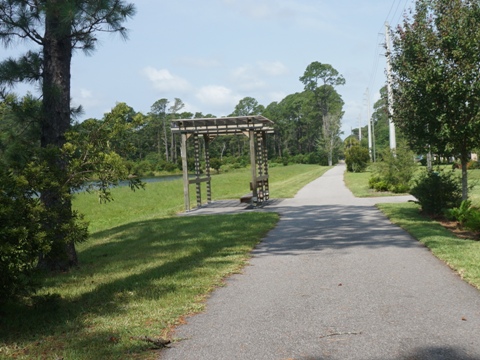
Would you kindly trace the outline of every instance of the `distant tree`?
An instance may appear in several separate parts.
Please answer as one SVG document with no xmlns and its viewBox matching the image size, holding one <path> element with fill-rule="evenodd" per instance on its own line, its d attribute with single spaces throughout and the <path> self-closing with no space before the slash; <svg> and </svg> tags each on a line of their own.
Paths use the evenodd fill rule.
<svg viewBox="0 0 480 360">
<path fill-rule="evenodd" d="M 410 144 L 417 152 L 426 153 L 428 147 L 440 155 L 455 155 L 459 157 L 462 165 L 462 199 L 468 198 L 467 166 L 470 151 L 480 145 L 480 74 L 479 70 L 480 58 L 480 2 L 472 0 L 417 0 L 414 16 L 405 19 L 403 25 L 398 28 L 394 35 L 392 61 L 394 88 L 394 104 L 395 108 L 393 120 L 406 136 Z"/>
<path fill-rule="evenodd" d="M 96 32 L 115 32 L 125 37 L 126 30 L 122 23 L 135 13 L 134 5 L 121 0 L 92 0 L 72 1 L 45 0 L 35 1 L 13 0 L 0 0 L 0 40 L 6 46 L 14 45 L 15 40 L 26 40 L 39 49 L 29 51 L 18 59 L 8 59 L 0 63 L 0 86 L 9 86 L 18 82 L 39 83 L 42 90 L 42 110 L 40 115 L 41 145 L 45 150 L 42 155 L 47 165 L 51 179 L 45 183 L 41 195 L 41 200 L 50 216 L 44 224 L 49 233 L 52 244 L 51 251 L 47 254 L 42 254 L 41 265 L 46 268 L 55 269 L 66 269 L 78 263 L 74 242 L 80 237 L 73 236 L 75 217 L 72 211 L 69 191 L 62 186 L 68 182 L 66 178 L 68 159 L 63 157 L 61 149 L 66 142 L 66 133 L 70 128 L 72 112 L 70 105 L 71 58 L 75 49 L 80 49 L 88 53 L 94 51 L 97 40 Z"/>
<path fill-rule="evenodd" d="M 335 151 L 338 150 L 341 144 L 340 133 L 341 135 L 341 115 L 339 114 L 331 113 L 326 115 L 323 119 L 323 136 L 319 143 L 319 147 L 325 151 L 327 155 L 328 161 L 328 166 L 332 166 L 333 162 L 333 156 Z"/>
<path fill-rule="evenodd" d="M 265 109 L 263 105 L 259 104 L 257 100 L 251 97 L 246 97 L 242 99 L 241 99 L 237 105 L 236 104 L 234 112 L 229 116 L 238 116 L 257 115 L 261 115 Z"/>
<path fill-rule="evenodd" d="M 374 134 L 375 149 L 375 153 L 378 154 L 382 153 L 385 149 L 389 148 L 389 124 L 388 113 L 387 94 L 387 90 L 386 85 L 380 89 L 380 99 L 376 101 L 373 107 L 374 111 L 372 115 L 373 130 Z"/>
<path fill-rule="evenodd" d="M 170 117 L 173 119 L 177 118 L 177 114 L 185 107 L 185 105 L 181 99 L 177 98 L 175 98 L 173 104 L 169 107 Z M 177 156 L 176 145 L 175 137 L 172 132 L 171 135 L 171 160 L 174 164 L 177 160 Z"/>
<path fill-rule="evenodd" d="M 168 141 L 167 130 L 167 108 L 169 101 L 164 98 L 156 101 L 151 107 L 150 115 L 151 117 L 151 124 L 155 130 L 156 141 L 158 154 L 160 155 L 161 151 L 160 138 L 161 128 L 163 128 L 163 143 L 165 151 L 165 157 L 166 161 L 169 161 Z"/>
<path fill-rule="evenodd" d="M 306 69 L 303 76 L 299 80 L 304 84 L 305 90 L 313 93 L 316 105 L 321 114 L 322 141 L 321 139 L 322 148 L 327 152 L 329 166 L 332 166 L 332 157 L 334 149 L 338 144 L 336 141 L 340 135 L 343 101 L 340 96 L 335 90 L 335 86 L 344 85 L 345 81 L 344 77 L 338 73 L 338 71 L 328 64 L 323 64 L 319 62 L 312 62 Z"/>
</svg>

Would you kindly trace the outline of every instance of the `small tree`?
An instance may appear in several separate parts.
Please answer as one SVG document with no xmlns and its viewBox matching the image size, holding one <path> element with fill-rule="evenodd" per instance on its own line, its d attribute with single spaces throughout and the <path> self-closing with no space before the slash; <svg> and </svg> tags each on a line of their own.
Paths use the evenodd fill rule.
<svg viewBox="0 0 480 360">
<path fill-rule="evenodd" d="M 470 151 L 480 145 L 480 78 L 478 66 L 480 62 L 480 2 L 471 0 L 417 0 L 415 12 L 412 18 L 406 18 L 402 26 L 397 29 L 393 43 L 392 63 L 394 86 L 394 113 L 393 120 L 407 138 L 413 149 L 419 153 L 427 153 L 430 147 L 434 153 L 447 156 L 455 155 L 460 158 L 462 166 L 462 197 L 466 200 L 468 196 L 467 165 Z"/>
<path fill-rule="evenodd" d="M 345 151 L 347 171 L 352 172 L 364 172 L 370 161 L 369 151 L 366 148 L 358 146 L 353 146 Z"/>
<path fill-rule="evenodd" d="M 414 153 L 404 144 L 399 144 L 394 152 L 386 147 L 381 155 L 381 159 L 372 165 L 372 176 L 369 181 L 370 187 L 380 191 L 390 191 L 396 193 L 402 193 L 407 192 L 410 188 L 410 183 L 417 169 L 417 165 L 414 160 Z"/>
</svg>

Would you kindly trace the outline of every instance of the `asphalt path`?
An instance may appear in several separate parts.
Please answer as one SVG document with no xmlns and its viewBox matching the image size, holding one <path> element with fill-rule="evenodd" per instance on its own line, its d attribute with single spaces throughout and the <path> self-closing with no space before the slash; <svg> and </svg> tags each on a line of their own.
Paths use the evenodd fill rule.
<svg viewBox="0 0 480 360">
<path fill-rule="evenodd" d="M 253 257 L 242 273 L 229 278 L 225 287 L 215 290 L 208 300 L 205 312 L 188 318 L 187 323 L 176 330 L 175 337 L 182 339 L 160 353 L 160 359 L 202 360 L 229 359 L 309 360 L 358 359 L 372 360 L 407 359 L 441 359 L 480 360 L 480 292 L 466 283 L 427 249 L 398 227 L 393 225 L 373 204 L 380 202 L 408 201 L 410 197 L 367 198 L 355 198 L 345 186 L 343 180 L 344 165 L 340 164 L 300 190 L 294 198 L 273 202 L 260 211 L 275 211 L 281 214 L 281 220 L 253 252 Z M 227 202 L 205 207 L 190 214 L 224 213 L 243 211 L 236 203 Z"/>
</svg>

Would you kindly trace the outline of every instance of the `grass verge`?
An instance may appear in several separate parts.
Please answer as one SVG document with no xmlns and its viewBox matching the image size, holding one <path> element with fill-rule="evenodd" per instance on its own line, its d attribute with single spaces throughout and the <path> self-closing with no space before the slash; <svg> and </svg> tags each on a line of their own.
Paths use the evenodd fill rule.
<svg viewBox="0 0 480 360">
<path fill-rule="evenodd" d="M 186 315 L 201 311 L 204 306 L 204 300 L 215 287 L 220 286 L 225 277 L 240 270 L 248 259 L 251 250 L 277 222 L 279 215 L 271 213 L 242 213 L 244 214 L 197 217 L 177 217 L 134 222 L 93 234 L 91 240 L 79 249 L 81 268 L 49 278 L 45 288 L 35 297 L 24 303 L 11 304 L 2 312 L 0 320 L 0 358 L 19 359 L 152 359 L 159 355 L 146 343 L 131 338 L 137 336 L 163 336 Z"/>
<path fill-rule="evenodd" d="M 0 310 L 0 359 L 154 359 L 159 355 L 149 344 L 135 339 L 139 336 L 159 337 L 164 336 L 187 315 L 202 311 L 205 300 L 213 289 L 222 285 L 226 276 L 240 271 L 248 260 L 252 249 L 278 221 L 278 215 L 271 213 L 247 213 L 227 215 L 177 217 L 173 215 L 183 210 L 183 182 L 176 181 L 147 184 L 146 190 L 138 190 L 134 193 L 126 187 L 112 189 L 114 201 L 100 205 L 95 194 L 76 194 L 73 207 L 85 215 L 90 224 L 91 240 L 77 246 L 81 267 L 66 273 L 60 273 L 48 277 L 44 288 L 33 297 L 7 306 Z M 304 185 L 320 176 L 330 168 L 309 165 L 271 167 L 271 198 L 291 197 Z M 249 191 L 249 168 L 213 176 L 212 187 L 214 199 L 236 199 Z"/>
<path fill-rule="evenodd" d="M 480 241 L 460 239 L 435 221 L 421 215 L 419 211 L 419 206 L 413 203 L 401 203 L 399 204 L 377 204 L 377 207 L 386 214 L 393 223 L 398 225 L 408 232 L 415 238 L 428 247 L 435 256 L 445 262 L 465 280 L 480 290 Z"/>
<path fill-rule="evenodd" d="M 396 196 L 401 196 L 406 194 L 400 194 L 389 192 L 378 192 L 374 190 L 369 188 L 368 184 L 372 173 L 368 170 L 360 173 L 344 172 L 344 180 L 345 184 L 356 197 L 373 197 Z"/>
</svg>

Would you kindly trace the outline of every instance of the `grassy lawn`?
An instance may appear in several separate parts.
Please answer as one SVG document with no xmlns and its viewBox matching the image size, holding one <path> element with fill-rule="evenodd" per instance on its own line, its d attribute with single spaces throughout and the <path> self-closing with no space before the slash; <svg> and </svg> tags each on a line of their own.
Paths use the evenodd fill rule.
<svg viewBox="0 0 480 360">
<path fill-rule="evenodd" d="M 151 349 L 151 345 L 135 338 L 141 336 L 157 337 L 164 336 L 187 315 L 202 311 L 205 300 L 213 289 L 223 285 L 225 277 L 241 270 L 248 260 L 252 249 L 278 221 L 278 215 L 271 213 L 247 213 L 228 215 L 178 217 L 173 215 L 183 210 L 183 186 L 181 181 L 147 184 L 146 190 L 140 190 L 134 193 L 126 188 L 113 189 L 114 202 L 99 205 L 94 194 L 78 194 L 74 200 L 75 208 L 85 214 L 90 223 L 91 236 L 88 242 L 77 246 L 81 266 L 67 273 L 59 273 L 46 279 L 45 287 L 32 298 L 8 306 L 0 311 L 0 359 L 155 359 L 159 353 Z M 271 169 L 271 198 L 292 196 L 304 185 L 324 173 L 329 168 L 309 165 L 277 166 Z M 212 187 L 214 199 L 237 198 L 249 191 L 249 169 L 214 176 Z"/>
<path fill-rule="evenodd" d="M 352 192 L 356 197 L 372 197 L 393 196 L 406 195 L 404 194 L 397 194 L 389 192 L 378 192 L 374 190 L 369 188 L 368 183 L 372 173 L 367 170 L 367 171 L 359 173 L 345 172 L 344 176 L 344 180 L 346 185 Z"/>
<path fill-rule="evenodd" d="M 435 256 L 447 263 L 450 267 L 456 271 L 468 282 L 480 289 L 480 241 L 460 239 L 436 222 L 429 219 L 420 214 L 418 205 L 411 203 L 403 203 L 399 204 L 378 204 L 377 207 L 387 215 L 392 222 L 400 226 L 408 232 L 415 238 L 428 247 Z"/>
</svg>

